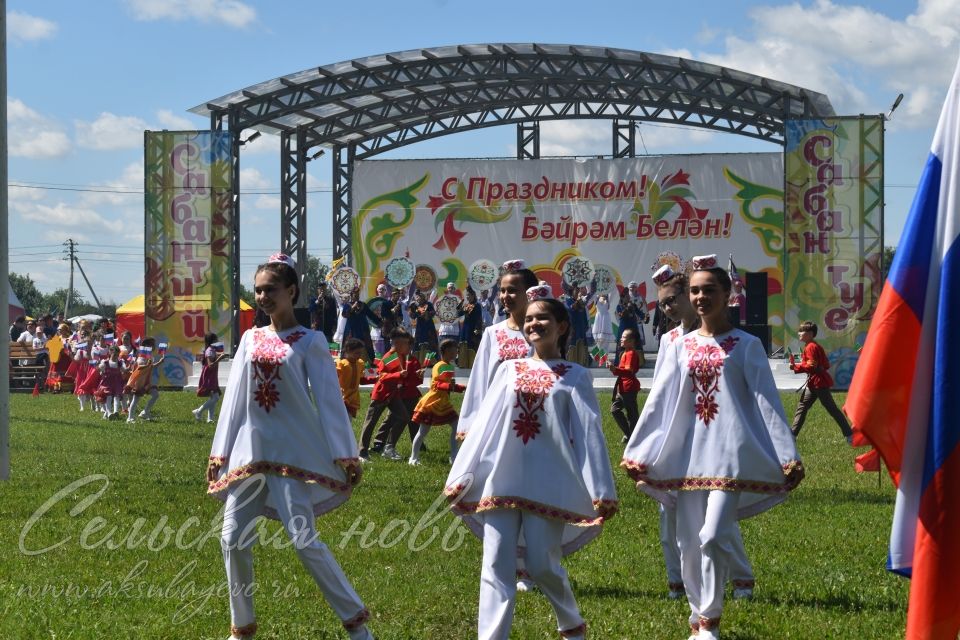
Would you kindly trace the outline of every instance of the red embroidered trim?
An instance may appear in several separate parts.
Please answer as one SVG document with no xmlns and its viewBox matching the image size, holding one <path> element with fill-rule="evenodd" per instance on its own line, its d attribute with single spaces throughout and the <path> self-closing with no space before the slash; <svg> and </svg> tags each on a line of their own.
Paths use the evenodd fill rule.
<svg viewBox="0 0 960 640">
<path fill-rule="evenodd" d="M 601 517 L 588 517 L 565 510 L 523 498 L 510 496 L 493 496 L 483 498 L 477 502 L 457 502 L 458 497 L 466 487 L 465 483 L 447 488 L 443 492 L 451 503 L 450 508 L 456 515 L 468 515 L 498 509 L 517 509 L 527 511 L 536 515 L 578 526 L 591 526 L 602 525 L 605 520 Z"/>
<path fill-rule="evenodd" d="M 208 460 L 208 464 L 211 463 L 215 463 L 221 466 L 227 463 L 228 457 L 213 456 L 209 456 Z"/>
<path fill-rule="evenodd" d="M 561 638 L 570 638 L 580 636 L 584 636 L 586 632 L 587 626 L 585 622 L 580 625 L 576 627 L 569 629 L 560 631 Z"/>
<path fill-rule="evenodd" d="M 719 628 L 720 622 L 720 618 L 708 618 L 700 615 L 699 620 L 699 629 L 713 630 Z"/>
<path fill-rule="evenodd" d="M 347 620 L 342 621 L 344 628 L 348 631 L 353 631 L 358 629 L 368 621 L 370 617 L 370 613 L 368 609 L 364 608 L 355 616 Z"/>
<path fill-rule="evenodd" d="M 684 590 L 684 582 L 668 582 L 667 585 L 669 590 L 674 591 L 679 591 Z"/>
<path fill-rule="evenodd" d="M 741 589 L 753 589 L 755 585 L 755 580 L 751 579 L 739 579 L 737 580 L 733 580 L 731 581 L 734 588 Z"/>
<path fill-rule="evenodd" d="M 353 490 L 350 484 L 316 473 L 285 464 L 266 461 L 257 461 L 231 471 L 216 481 L 209 483 L 207 494 L 213 494 L 224 490 L 232 483 L 260 473 L 268 473 L 284 477 L 289 477 L 313 484 L 318 484 L 336 492 L 344 493 Z"/>
<path fill-rule="evenodd" d="M 496 339 L 498 346 L 498 358 L 500 362 L 508 360 L 513 360 L 527 357 L 530 351 L 530 346 L 525 339 L 517 337 L 510 337 L 505 330 L 500 329 L 495 332 Z"/>
<path fill-rule="evenodd" d="M 273 380 L 280 380 L 280 368 L 291 350 L 290 345 L 295 344 L 307 333 L 302 330 L 298 330 L 281 339 L 275 333 L 265 330 L 258 330 L 253 333 L 254 341 L 254 348 L 251 359 L 256 385 L 254 397 L 259 406 L 269 413 L 279 400 L 279 393 Z"/>
<path fill-rule="evenodd" d="M 623 459 L 620 465 L 633 480 L 638 483 L 643 483 L 661 491 L 684 490 L 712 490 L 741 491 L 753 493 L 770 494 L 786 493 L 797 487 L 805 474 L 804 467 L 800 461 L 793 461 L 783 466 L 785 477 L 784 483 L 779 484 L 724 477 L 709 477 L 705 478 L 697 477 L 662 480 L 655 480 L 648 477 L 647 472 L 647 465 L 631 460 Z"/>
<path fill-rule="evenodd" d="M 716 416 L 719 408 L 714 396 L 717 392 L 725 358 L 736 345 L 740 338 L 729 336 L 721 342 L 719 346 L 711 344 L 698 345 L 696 338 L 692 336 L 685 339 L 684 344 L 690 354 L 687 361 L 688 374 L 692 380 L 692 391 L 696 396 L 695 412 L 707 427 Z"/>
<path fill-rule="evenodd" d="M 559 363 L 548 369 L 537 367 L 531 367 L 525 360 L 514 364 L 517 375 L 515 386 L 517 400 L 513 408 L 520 408 L 519 416 L 513 420 L 513 428 L 525 444 L 536 437 L 540 431 L 539 413 L 543 408 L 545 400 L 557 378 L 562 376 L 570 370 L 571 366 Z"/>
<path fill-rule="evenodd" d="M 360 464 L 359 457 L 351 457 L 349 458 L 338 458 L 334 460 L 335 464 L 345 469 L 356 466 Z"/>
<path fill-rule="evenodd" d="M 256 622 L 240 627 L 231 624 L 231 636 L 239 638 L 246 638 L 253 637 L 257 630 L 258 626 Z"/>
</svg>

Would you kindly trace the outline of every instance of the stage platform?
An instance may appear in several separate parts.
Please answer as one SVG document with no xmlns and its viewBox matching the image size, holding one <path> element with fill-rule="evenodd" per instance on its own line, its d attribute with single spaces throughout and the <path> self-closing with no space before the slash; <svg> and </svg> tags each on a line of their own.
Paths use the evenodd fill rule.
<svg viewBox="0 0 960 640">
<path fill-rule="evenodd" d="M 768 359 L 769 364 L 779 391 L 796 391 L 802 386 L 806 379 L 805 375 L 794 374 L 789 368 L 789 364 L 784 358 Z M 616 378 L 605 368 L 593 368 L 594 388 L 598 390 L 612 390 Z M 645 355 L 647 362 L 645 367 L 638 372 L 638 377 L 643 390 L 647 391 L 651 388 L 656 354 L 650 353 Z M 185 390 L 195 390 L 198 383 L 201 369 L 201 363 L 194 363 L 193 373 L 189 379 Z M 226 386 L 232 361 L 226 360 L 219 365 L 219 376 L 221 387 Z M 469 369 L 458 369 L 456 379 L 458 383 L 467 384 L 469 377 Z M 429 371 L 424 384 L 419 387 L 423 392 L 429 388 Z M 373 385 L 362 385 L 363 389 L 371 389 Z"/>
</svg>

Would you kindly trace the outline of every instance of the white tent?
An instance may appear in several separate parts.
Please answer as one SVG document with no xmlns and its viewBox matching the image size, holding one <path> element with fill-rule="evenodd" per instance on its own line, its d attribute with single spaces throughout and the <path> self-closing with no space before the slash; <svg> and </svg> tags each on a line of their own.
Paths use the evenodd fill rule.
<svg viewBox="0 0 960 640">
<path fill-rule="evenodd" d="M 25 309 L 17 297 L 11 285 L 8 289 L 9 319 L 8 322 L 12 323 L 17 316 L 25 315 Z"/>
</svg>

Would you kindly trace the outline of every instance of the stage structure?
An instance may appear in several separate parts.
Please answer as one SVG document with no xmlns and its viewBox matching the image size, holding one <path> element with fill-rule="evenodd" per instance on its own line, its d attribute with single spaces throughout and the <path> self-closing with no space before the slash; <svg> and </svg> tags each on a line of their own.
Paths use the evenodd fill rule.
<svg viewBox="0 0 960 640">
<path fill-rule="evenodd" d="M 784 147 L 790 121 L 813 123 L 801 128 L 805 136 L 819 132 L 838 140 L 857 127 L 836 127 L 834 110 L 826 96 L 796 86 L 702 62 L 635 51 L 591 46 L 524 44 L 461 45 L 383 54 L 308 69 L 249 87 L 201 104 L 190 111 L 209 117 L 211 130 L 231 132 L 234 247 L 239 247 L 239 155 L 246 129 L 281 135 L 281 247 L 301 264 L 306 261 L 306 163 L 321 147 L 330 149 L 333 168 L 333 254 L 355 264 L 360 240 L 354 237 L 353 213 L 364 205 L 353 201 L 355 163 L 422 140 L 480 128 L 512 124 L 517 128 L 517 159 L 539 159 L 539 122 L 548 120 L 603 119 L 612 120 L 612 158 L 636 158 L 635 130 L 640 122 L 671 123 L 766 140 Z M 822 156 L 821 163 L 845 170 L 830 177 L 819 167 L 818 199 L 813 205 L 811 224 L 831 208 L 836 186 L 873 181 L 860 194 L 869 197 L 878 182 L 882 190 L 882 154 L 869 177 L 860 174 L 858 165 Z M 865 224 L 859 211 L 844 218 L 848 230 L 858 222 L 863 255 L 880 255 L 882 244 L 882 201 L 858 205 L 876 214 Z M 864 273 L 862 261 L 859 270 L 846 275 L 870 281 L 856 313 L 834 314 L 834 326 L 844 325 L 844 341 L 851 346 L 847 330 L 859 322 L 864 332 L 880 289 L 873 273 Z M 785 289 L 791 280 L 783 221 L 785 179 L 782 188 L 752 196 L 780 198 L 779 211 L 768 206 L 758 214 L 770 222 L 779 214 L 779 229 L 766 230 L 770 247 L 783 254 Z M 826 257 L 837 246 L 830 235 L 842 227 L 820 228 L 808 245 Z M 865 145 L 882 151 L 882 123 L 873 118 L 872 130 L 880 132 Z M 239 297 L 239 270 L 234 270 L 234 299 Z M 783 325 L 777 341 L 782 343 L 792 327 Z M 813 277 L 838 277 L 836 272 Z"/>
</svg>

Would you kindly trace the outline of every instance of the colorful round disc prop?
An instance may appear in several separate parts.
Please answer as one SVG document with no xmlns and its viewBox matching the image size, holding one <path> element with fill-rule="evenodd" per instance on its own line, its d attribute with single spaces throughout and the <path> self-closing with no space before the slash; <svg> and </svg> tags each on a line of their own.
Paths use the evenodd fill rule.
<svg viewBox="0 0 960 640">
<path fill-rule="evenodd" d="M 614 271 L 609 267 L 605 265 L 596 265 L 594 272 L 594 280 L 596 283 L 596 290 L 598 294 L 608 294 L 614 289 L 616 282 L 616 277 Z"/>
<path fill-rule="evenodd" d="M 416 288 L 421 291 L 430 291 L 436 286 L 437 280 L 437 275 L 433 268 L 428 265 L 422 264 L 416 266 L 414 281 Z"/>
<path fill-rule="evenodd" d="M 387 283 L 394 288 L 403 288 L 408 286 L 414 279 L 416 268 L 413 262 L 405 257 L 397 257 L 390 260 L 386 265 L 384 273 Z"/>
<path fill-rule="evenodd" d="M 593 264 L 589 259 L 582 257 L 572 257 L 565 262 L 562 271 L 563 281 L 572 286 L 582 286 L 588 283 L 593 279 L 595 271 Z"/>
<path fill-rule="evenodd" d="M 498 277 L 498 266 L 490 260 L 486 259 L 479 259 L 470 266 L 468 280 L 470 285 L 477 293 L 490 289 L 496 284 Z"/>
<path fill-rule="evenodd" d="M 342 296 L 348 296 L 360 286 L 360 277 L 358 272 L 350 266 L 345 266 L 337 269 L 331 276 L 331 286 Z"/>
<path fill-rule="evenodd" d="M 450 294 L 446 294 L 437 299 L 434 305 L 437 316 L 441 322 L 450 323 L 456 322 L 458 315 L 458 307 L 460 300 L 457 296 Z"/>
<path fill-rule="evenodd" d="M 675 273 L 684 273 L 687 266 L 682 258 L 676 253 L 672 251 L 665 251 L 658 254 L 655 264 L 651 267 L 654 271 L 664 265 L 669 265 Z"/>
</svg>

